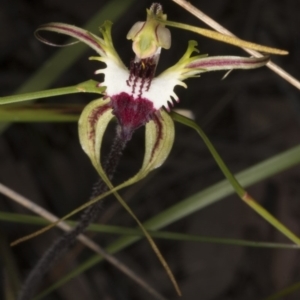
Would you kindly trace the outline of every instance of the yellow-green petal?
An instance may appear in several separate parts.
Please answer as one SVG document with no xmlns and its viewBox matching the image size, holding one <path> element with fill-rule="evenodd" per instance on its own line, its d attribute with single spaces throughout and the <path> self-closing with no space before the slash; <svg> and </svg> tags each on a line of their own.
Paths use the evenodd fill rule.
<svg viewBox="0 0 300 300">
<path fill-rule="evenodd" d="M 80 143 L 84 151 L 89 157 L 93 165 L 101 177 L 106 176 L 100 162 L 101 160 L 101 147 L 104 134 L 107 127 L 109 123 L 113 117 L 112 110 L 109 104 L 110 99 L 104 100 L 102 98 L 97 100 L 90 102 L 84 109 L 80 117 L 79 122 L 79 135 Z"/>
</svg>

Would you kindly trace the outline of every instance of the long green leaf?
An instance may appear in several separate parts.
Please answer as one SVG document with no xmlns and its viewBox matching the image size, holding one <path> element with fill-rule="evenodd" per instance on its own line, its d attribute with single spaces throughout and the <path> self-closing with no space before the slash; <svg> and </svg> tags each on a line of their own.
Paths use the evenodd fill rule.
<svg viewBox="0 0 300 300">
<path fill-rule="evenodd" d="M 83 109 L 83 105 L 73 104 L 66 104 L 68 105 L 61 104 L 57 105 L 47 104 L 35 104 L 31 105 L 21 106 L 10 105 L 0 106 L 0 119 L 2 123 L 6 121 L 11 122 L 74 122 L 78 121 L 80 114 Z"/>
<path fill-rule="evenodd" d="M 224 245 L 241 246 L 253 247 L 262 248 L 270 248 L 298 250 L 300 249 L 299 245 L 291 244 L 263 242 L 235 239 L 220 238 L 214 237 L 209 237 L 194 235 L 183 233 L 170 232 L 164 231 L 148 231 L 151 236 L 156 238 L 163 239 L 181 241 L 197 242 L 206 243 L 211 243 Z M 128 228 L 130 227 L 96 224 L 91 224 L 87 229 L 87 231 L 94 232 L 110 234 L 135 236 L 142 237 L 144 236 L 143 232 L 137 228 Z M 0 220 L 3 221 L 17 223 L 21 224 L 44 225 L 51 223 L 45 219 L 41 217 L 21 214 L 14 213 L 0 212 Z M 67 221 L 65 222 L 74 227 L 78 222 L 74 221 Z"/>
<path fill-rule="evenodd" d="M 101 94 L 106 89 L 103 87 L 97 87 L 98 82 L 91 80 L 86 81 L 73 86 L 46 90 L 39 91 L 10 96 L 0 97 L 0 105 L 9 104 L 27 101 L 51 97 L 56 96 L 71 94 L 78 93 L 92 93 Z"/>
</svg>

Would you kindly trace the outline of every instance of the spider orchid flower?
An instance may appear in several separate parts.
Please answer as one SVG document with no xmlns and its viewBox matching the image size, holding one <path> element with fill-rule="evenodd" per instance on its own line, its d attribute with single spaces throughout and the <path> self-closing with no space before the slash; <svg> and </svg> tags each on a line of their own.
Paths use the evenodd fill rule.
<svg viewBox="0 0 300 300">
<path fill-rule="evenodd" d="M 89 58 L 103 63 L 107 66 L 98 70 L 95 74 L 104 74 L 104 81 L 97 86 L 101 88 L 105 87 L 102 98 L 89 103 L 82 112 L 79 122 L 79 134 L 82 147 L 103 179 L 105 175 L 100 162 L 100 153 L 103 135 L 110 121 L 115 117 L 119 124 L 119 134 L 122 139 L 129 140 L 136 129 L 145 125 L 146 129 L 146 142 L 143 166 L 136 176 L 135 181 L 144 177 L 152 170 L 160 166 L 167 157 L 172 147 L 174 136 L 174 124 L 168 113 L 175 103 L 179 100 L 173 89 L 178 85 L 187 88 L 184 81 L 191 77 L 199 77 L 200 73 L 219 70 L 246 69 L 257 68 L 265 65 L 269 60 L 267 56 L 259 58 L 253 58 L 230 56 L 218 56 L 210 57 L 206 55 L 192 55 L 198 52 L 196 41 L 190 41 L 186 51 L 179 61 L 159 75 L 155 76 L 156 68 L 162 48 L 169 49 L 171 45 L 171 36 L 170 32 L 161 21 L 165 21 L 167 17 L 162 11 L 161 5 L 155 3 L 147 11 L 147 20 L 143 22 L 137 22 L 128 33 L 127 38 L 133 40 L 133 49 L 135 56 L 128 68 L 122 62 L 113 45 L 111 34 L 112 23 L 107 20 L 100 29 L 102 37 L 97 36 L 92 33 L 77 27 L 61 23 L 50 23 L 40 26 L 36 31 L 52 31 L 70 36 L 86 44 L 95 50 L 99 56 Z M 51 44 L 41 38 L 46 43 Z"/>
</svg>

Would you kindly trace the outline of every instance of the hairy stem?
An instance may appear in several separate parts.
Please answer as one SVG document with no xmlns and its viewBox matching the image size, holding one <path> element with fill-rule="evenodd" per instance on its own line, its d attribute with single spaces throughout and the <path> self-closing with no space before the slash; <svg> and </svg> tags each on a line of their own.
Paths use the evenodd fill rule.
<svg viewBox="0 0 300 300">
<path fill-rule="evenodd" d="M 97 202 L 90 206 L 83 212 L 77 225 L 70 231 L 65 233 L 53 243 L 53 244 L 46 252 L 37 263 L 26 279 L 20 292 L 18 300 L 31 300 L 40 282 L 44 275 L 54 263 L 75 241 L 77 236 L 83 232 L 98 216 L 102 206 L 102 202 Z M 104 164 L 104 169 L 109 179 L 112 179 L 114 173 L 121 157 L 128 140 L 121 137 L 119 127 L 118 129 L 109 154 Z M 100 178 L 93 187 L 91 198 L 93 198 L 107 191 L 108 187 Z"/>
</svg>

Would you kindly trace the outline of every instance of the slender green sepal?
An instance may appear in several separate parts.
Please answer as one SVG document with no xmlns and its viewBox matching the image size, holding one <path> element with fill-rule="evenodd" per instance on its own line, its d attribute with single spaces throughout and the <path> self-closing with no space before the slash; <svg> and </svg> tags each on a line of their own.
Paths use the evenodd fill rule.
<svg viewBox="0 0 300 300">
<path fill-rule="evenodd" d="M 288 53 L 287 51 L 279 49 L 269 47 L 253 43 L 234 37 L 222 34 L 212 30 L 202 28 L 189 25 L 182 23 L 175 22 L 164 20 L 158 20 L 163 24 L 169 26 L 186 30 L 202 35 L 209 38 L 223 42 L 229 44 L 243 48 L 246 48 L 258 51 L 265 53 L 281 55 L 287 55 Z"/>
<path fill-rule="evenodd" d="M 194 129 L 201 137 L 206 145 L 225 176 L 229 181 L 240 198 L 255 211 L 278 230 L 282 233 L 289 239 L 295 243 L 295 244 L 300 245 L 300 239 L 278 220 L 274 217 L 255 201 L 244 189 L 239 183 L 234 176 L 229 170 L 224 162 L 208 138 L 202 130 L 194 121 L 176 113 L 172 113 L 172 118 L 176 121 Z"/>
<path fill-rule="evenodd" d="M 103 137 L 107 126 L 113 117 L 112 110 L 109 105 L 110 99 L 104 101 L 102 99 L 91 102 L 84 110 L 79 121 L 79 132 L 80 142 L 83 149 L 90 158 L 93 165 L 102 179 L 108 186 L 111 191 L 120 203 L 133 218 L 137 223 L 145 235 L 155 253 L 165 269 L 175 288 L 178 294 L 181 295 L 178 285 L 167 263 L 160 252 L 154 241 L 142 224 L 138 218 L 127 204 L 117 192 L 107 176 L 101 164 L 101 149 Z M 139 172 L 132 178 L 125 182 L 122 186 L 125 187 L 138 181 L 145 176 L 152 170 L 161 165 L 168 155 L 172 146 L 174 137 L 174 130 L 169 133 L 170 121 L 172 126 L 173 122 L 167 114 L 163 113 L 164 117 L 158 116 L 154 118 L 154 121 L 150 121 L 146 126 L 146 149 L 143 166 Z M 162 126 L 161 118 L 163 118 L 165 126 Z"/>
</svg>

